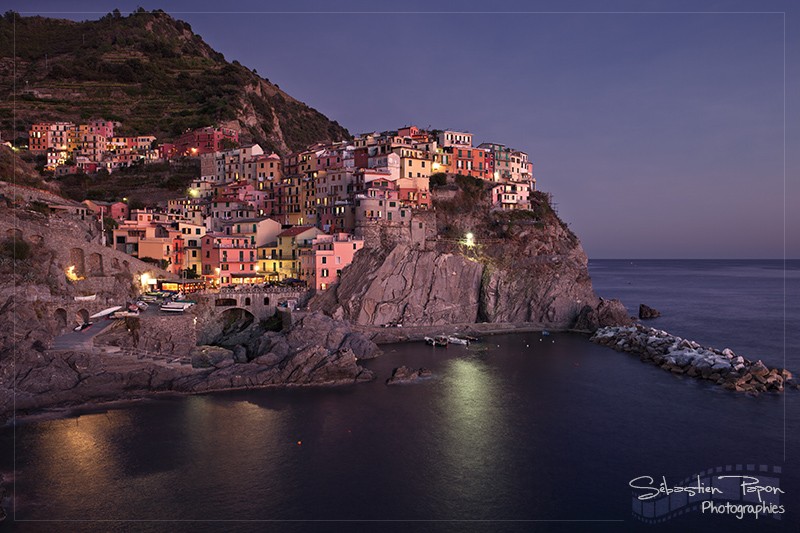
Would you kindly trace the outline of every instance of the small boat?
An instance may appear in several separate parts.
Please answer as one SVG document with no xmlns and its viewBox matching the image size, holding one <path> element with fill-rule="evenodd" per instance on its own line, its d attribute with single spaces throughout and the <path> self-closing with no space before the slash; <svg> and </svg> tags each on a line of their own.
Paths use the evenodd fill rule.
<svg viewBox="0 0 800 533">
<path fill-rule="evenodd" d="M 117 318 L 138 317 L 139 313 L 138 309 L 135 311 L 128 310 L 124 311 L 119 311 L 115 312 L 112 316 L 112 318 Z"/>
<path fill-rule="evenodd" d="M 138 301 L 137 300 L 136 305 L 139 309 L 143 311 L 147 309 L 150 306 L 144 301 Z"/>
<path fill-rule="evenodd" d="M 448 337 L 447 338 L 448 342 L 452 344 L 464 345 L 468 345 L 470 341 L 464 338 L 463 338 L 452 336 Z"/>
<path fill-rule="evenodd" d="M 424 341 L 428 344 L 434 346 L 448 346 L 448 338 L 445 336 L 437 336 L 435 337 L 424 337 Z"/>
<path fill-rule="evenodd" d="M 190 303 L 170 302 L 161 305 L 160 310 L 166 312 L 182 313 L 192 305 L 194 305 Z"/>
<path fill-rule="evenodd" d="M 84 296 L 75 296 L 74 299 L 76 301 L 95 301 L 97 296 L 97 294 L 92 294 L 94 295 Z"/>
<path fill-rule="evenodd" d="M 91 319 L 96 319 L 106 317 L 111 315 L 118 310 L 122 309 L 122 306 L 115 306 L 103 310 L 89 317 Z"/>
<path fill-rule="evenodd" d="M 93 322 L 88 322 L 86 323 L 82 323 L 77 325 L 74 329 L 74 331 L 78 332 L 88 328 L 93 325 Z"/>
</svg>

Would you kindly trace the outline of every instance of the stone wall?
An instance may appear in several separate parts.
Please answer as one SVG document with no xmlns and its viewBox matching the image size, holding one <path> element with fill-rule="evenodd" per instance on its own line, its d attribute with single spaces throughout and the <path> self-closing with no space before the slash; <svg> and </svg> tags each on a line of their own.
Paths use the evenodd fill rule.
<svg viewBox="0 0 800 533">
<path fill-rule="evenodd" d="M 412 212 L 410 220 L 406 221 L 384 221 L 356 226 L 354 234 L 364 239 L 364 248 L 374 248 L 379 247 L 390 248 L 399 244 L 409 245 L 413 248 L 426 249 L 432 249 L 436 236 L 436 216 L 434 210 L 417 210 Z"/>
</svg>

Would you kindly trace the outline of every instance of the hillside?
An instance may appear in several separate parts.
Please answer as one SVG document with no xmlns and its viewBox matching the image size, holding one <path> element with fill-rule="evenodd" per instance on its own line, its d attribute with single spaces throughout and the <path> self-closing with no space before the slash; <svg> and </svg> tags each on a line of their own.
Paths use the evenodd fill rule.
<svg viewBox="0 0 800 533">
<path fill-rule="evenodd" d="M 98 20 L 81 22 L 41 17 L 24 17 L 9 11 L 0 20 L 0 129 L 4 139 L 24 137 L 31 122 L 47 120 L 66 120 L 76 122 L 94 117 L 100 117 L 123 122 L 122 134 L 154 134 L 161 140 L 170 140 L 186 129 L 219 123 L 241 129 L 241 140 L 258 142 L 266 149 L 284 154 L 316 142 L 349 138 L 349 133 L 337 123 L 282 91 L 278 87 L 237 62 L 230 63 L 193 32 L 189 24 L 171 17 L 162 11 L 147 12 L 141 10 L 130 15 L 109 14 Z M 15 132 L 12 117 L 14 34 L 16 38 L 17 123 Z"/>
</svg>

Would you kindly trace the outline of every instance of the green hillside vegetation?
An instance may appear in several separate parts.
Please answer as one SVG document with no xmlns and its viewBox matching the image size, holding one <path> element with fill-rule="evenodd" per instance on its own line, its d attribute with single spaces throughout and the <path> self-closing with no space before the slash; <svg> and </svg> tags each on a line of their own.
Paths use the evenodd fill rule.
<svg viewBox="0 0 800 533">
<path fill-rule="evenodd" d="M 5 139 L 24 137 L 30 123 L 46 120 L 67 120 L 76 122 L 99 117 L 123 122 L 121 134 L 155 134 L 160 141 L 172 139 L 187 129 L 222 123 L 238 123 L 242 131 L 241 140 L 259 142 L 265 149 L 285 153 L 318 142 L 350 138 L 346 130 L 317 111 L 296 100 L 236 61 L 230 63 L 193 32 L 189 24 L 172 18 L 162 11 L 146 12 L 141 10 L 124 17 L 116 11 L 95 21 L 76 22 L 42 17 L 23 17 L 8 11 L 0 21 L 0 128 Z M 12 117 L 14 35 L 16 39 L 17 124 L 15 129 Z"/>
</svg>

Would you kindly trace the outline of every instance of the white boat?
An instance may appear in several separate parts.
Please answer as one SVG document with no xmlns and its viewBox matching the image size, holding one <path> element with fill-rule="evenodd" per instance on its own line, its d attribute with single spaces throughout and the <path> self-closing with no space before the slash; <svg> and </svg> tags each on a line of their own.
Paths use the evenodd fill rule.
<svg viewBox="0 0 800 533">
<path fill-rule="evenodd" d="M 95 301 L 97 296 L 97 294 L 92 294 L 94 295 L 84 296 L 75 296 L 74 299 L 76 301 Z"/>
<path fill-rule="evenodd" d="M 123 308 L 120 306 L 115 306 L 103 310 L 89 317 L 92 319 L 96 319 L 106 317 Z"/>
<path fill-rule="evenodd" d="M 192 303 L 174 302 L 170 302 L 162 305 L 160 308 L 161 311 L 168 312 L 182 313 L 192 305 Z"/>
<path fill-rule="evenodd" d="M 113 318 L 139 317 L 139 311 L 133 311 L 127 310 L 129 311 L 118 311 L 113 314 Z"/>
<path fill-rule="evenodd" d="M 466 339 L 461 338 L 452 336 L 448 337 L 448 342 L 452 344 L 464 345 L 468 345 L 469 341 Z"/>
</svg>

